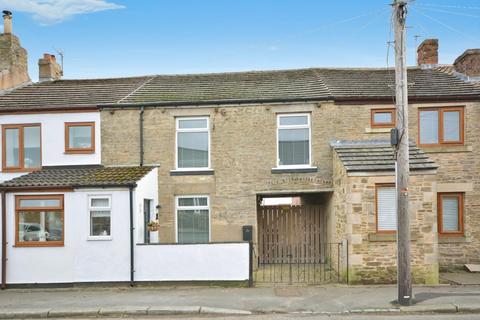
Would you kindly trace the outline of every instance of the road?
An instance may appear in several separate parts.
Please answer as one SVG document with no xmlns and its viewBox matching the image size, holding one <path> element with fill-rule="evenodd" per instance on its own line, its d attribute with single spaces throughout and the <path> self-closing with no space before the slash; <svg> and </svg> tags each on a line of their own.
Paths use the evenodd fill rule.
<svg viewBox="0 0 480 320">
<path fill-rule="evenodd" d="M 282 320 L 291 319 L 314 320 L 380 320 L 384 319 L 395 320 L 480 320 L 480 314 L 467 314 L 423 315 L 388 315 L 390 316 L 382 315 L 344 315 L 338 316 L 334 315 L 330 316 L 326 315 L 313 315 L 291 314 L 274 314 L 270 315 L 237 316 L 225 317 L 200 316 L 196 317 L 189 316 L 169 317 L 158 317 L 132 318 L 130 319 L 144 320 L 160 319 L 162 320 L 195 319 L 235 320 L 269 320 L 278 319 Z M 101 319 L 118 320 L 122 319 L 123 320 L 129 318 L 102 318 Z M 90 318 L 83 320 L 92 320 Z"/>
</svg>

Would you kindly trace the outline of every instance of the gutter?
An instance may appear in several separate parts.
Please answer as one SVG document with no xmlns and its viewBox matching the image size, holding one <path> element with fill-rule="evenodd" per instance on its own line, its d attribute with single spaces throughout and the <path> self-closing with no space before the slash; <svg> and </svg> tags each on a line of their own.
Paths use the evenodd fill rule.
<svg viewBox="0 0 480 320">
<path fill-rule="evenodd" d="M 334 100 L 333 96 L 327 96 L 323 97 L 301 98 L 272 99 L 243 99 L 221 100 L 188 101 L 172 101 L 168 102 L 160 101 L 156 102 L 138 103 L 120 103 L 98 104 L 97 107 L 101 109 L 106 108 L 133 108 L 156 107 L 168 107 L 191 106 L 219 105 L 240 104 L 254 104 L 277 103 L 300 102 L 309 102 L 326 101 L 330 101 Z"/>
<path fill-rule="evenodd" d="M 133 191 L 134 187 L 130 185 L 129 190 L 130 214 L 130 285 L 132 288 L 135 284 L 134 271 L 135 273 L 134 264 L 134 225 L 133 200 Z"/>
<path fill-rule="evenodd" d="M 2 190 L 1 193 L 1 219 L 2 223 L 1 234 L 1 248 L 2 246 L 1 253 L 1 266 L 2 270 L 1 275 L 1 287 L 0 287 L 2 290 L 6 289 L 6 279 L 7 257 L 7 247 L 6 224 L 6 195 L 4 190 Z"/>
</svg>

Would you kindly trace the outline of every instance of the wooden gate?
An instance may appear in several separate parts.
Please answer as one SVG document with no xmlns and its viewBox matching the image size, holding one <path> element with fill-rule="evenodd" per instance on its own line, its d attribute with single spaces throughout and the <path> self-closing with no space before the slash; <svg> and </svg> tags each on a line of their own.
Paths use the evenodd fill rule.
<svg viewBox="0 0 480 320">
<path fill-rule="evenodd" d="M 256 247 L 257 263 L 254 279 L 256 283 L 322 283 L 332 281 L 340 281 L 341 243 L 328 243 L 326 231 L 326 217 L 319 206 L 307 205 L 299 206 L 260 206 L 258 210 L 258 243 Z"/>
</svg>

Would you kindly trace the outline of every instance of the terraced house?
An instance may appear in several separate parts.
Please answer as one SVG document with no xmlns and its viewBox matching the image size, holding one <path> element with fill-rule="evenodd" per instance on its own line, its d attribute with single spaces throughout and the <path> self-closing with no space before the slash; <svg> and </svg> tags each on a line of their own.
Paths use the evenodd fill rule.
<svg viewBox="0 0 480 320">
<path fill-rule="evenodd" d="M 160 75 L 110 79 L 64 80 L 53 56 L 47 55 L 39 61 L 41 82 L 24 81 L 7 87 L 0 96 L 2 142 L 3 284 L 133 281 L 209 281 L 304 282 L 347 281 L 351 283 L 388 283 L 396 280 L 396 224 L 394 178 L 394 154 L 389 142 L 389 131 L 395 124 L 394 93 L 394 70 L 381 68 L 332 68 L 184 75 Z M 480 262 L 480 83 L 480 49 L 467 50 L 451 65 L 438 65 L 438 41 L 426 40 L 418 47 L 418 66 L 408 68 L 411 176 L 410 197 L 413 272 L 416 283 L 438 284 L 439 270 Z M 15 35 L 5 33 L 0 36 L 1 50 L 22 50 Z M 26 53 L 20 62 L 2 55 L 2 68 L 8 70 L 19 64 L 26 66 Z"/>
</svg>

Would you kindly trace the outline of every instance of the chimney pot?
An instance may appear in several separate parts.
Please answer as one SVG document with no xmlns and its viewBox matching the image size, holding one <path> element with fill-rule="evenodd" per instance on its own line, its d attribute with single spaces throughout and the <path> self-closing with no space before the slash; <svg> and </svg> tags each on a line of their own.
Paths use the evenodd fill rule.
<svg viewBox="0 0 480 320">
<path fill-rule="evenodd" d="M 418 46 L 417 51 L 417 64 L 418 66 L 427 65 L 437 65 L 438 63 L 438 39 L 426 39 Z"/>
<path fill-rule="evenodd" d="M 8 11 L 9 10 L 5 10 L 3 11 L 4 27 L 4 34 L 12 34 L 12 12 Z"/>
</svg>

